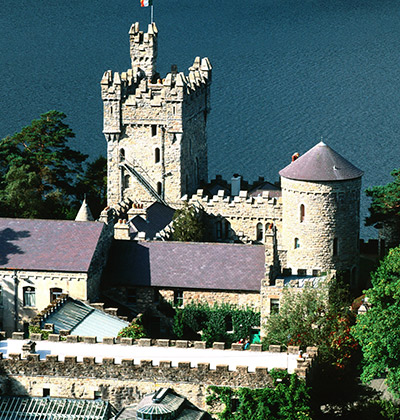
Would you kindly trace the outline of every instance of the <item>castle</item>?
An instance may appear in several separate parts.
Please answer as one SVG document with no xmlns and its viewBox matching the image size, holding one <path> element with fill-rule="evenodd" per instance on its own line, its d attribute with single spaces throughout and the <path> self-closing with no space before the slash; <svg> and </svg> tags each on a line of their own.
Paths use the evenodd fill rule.
<svg viewBox="0 0 400 420">
<path fill-rule="evenodd" d="M 212 66 L 207 58 L 196 58 L 187 76 L 172 65 L 172 71 L 163 78 L 156 72 L 158 30 L 154 23 L 150 24 L 146 33 L 139 30 L 139 24 L 135 23 L 129 31 L 132 68 L 122 74 L 106 71 L 101 81 L 101 89 L 104 106 L 104 133 L 107 141 L 108 175 L 108 204 L 121 220 L 115 225 L 116 239 L 154 239 L 145 232 L 138 232 L 136 220 L 140 217 L 149 224 L 155 201 L 159 206 L 178 208 L 185 202 L 192 204 L 209 216 L 209 235 L 213 241 L 246 244 L 240 255 L 233 256 L 233 248 L 241 245 L 198 245 L 146 242 L 142 243 L 120 244 L 115 254 L 122 255 L 112 266 L 112 271 L 132 260 L 145 249 L 152 267 L 156 264 L 152 258 L 163 247 L 162 255 L 179 255 L 187 266 L 185 275 L 193 281 L 180 281 L 176 273 L 186 270 L 176 265 L 171 268 L 172 275 L 167 281 L 169 264 L 164 264 L 162 274 L 151 268 L 147 270 L 150 278 L 144 281 L 138 262 L 130 267 L 133 274 L 117 287 L 125 293 L 141 294 L 141 302 L 151 303 L 153 291 L 147 290 L 149 286 L 159 288 L 163 297 L 171 299 L 179 290 L 184 300 L 205 299 L 211 302 L 226 299 L 259 307 L 266 316 L 279 298 L 278 286 L 290 284 L 297 287 L 300 279 L 309 280 L 324 273 L 340 271 L 346 273 L 354 286 L 358 278 L 361 171 L 325 144 L 321 142 L 303 155 L 293 154 L 292 162 L 280 171 L 281 180 L 280 185 L 271 184 L 262 178 L 252 184 L 245 183 L 239 175 L 234 175 L 230 184 L 219 177 L 208 183 L 206 127 L 207 117 L 210 110 L 210 87 L 212 79 Z M 195 279 L 190 266 L 196 266 L 198 262 L 203 266 L 216 266 L 212 254 L 220 255 L 227 270 L 229 264 L 238 268 L 236 258 L 244 260 L 254 247 L 263 246 L 262 262 L 264 275 L 257 273 L 259 285 L 256 289 L 251 273 L 242 273 L 240 280 L 231 279 L 231 283 L 217 274 L 214 282 Z M 236 293 L 254 293 L 252 299 L 240 299 Z M 193 258 L 182 256 L 189 247 L 193 247 Z M 165 230 L 154 236 L 156 240 L 165 237 Z M 253 265 L 261 263 L 253 257 Z M 225 291 L 231 294 L 223 299 Z"/>
<path fill-rule="evenodd" d="M 358 276 L 361 171 L 321 141 L 303 155 L 293 155 L 291 162 L 280 171 L 281 184 L 272 184 L 261 178 L 251 185 L 235 174 L 229 183 L 218 176 L 208 183 L 206 123 L 210 107 L 211 64 L 208 59 L 197 57 L 186 75 L 173 66 L 171 72 L 162 79 L 156 71 L 158 30 L 153 22 L 144 34 L 135 23 L 129 31 L 132 68 L 122 74 L 106 71 L 101 81 L 101 92 L 104 105 L 104 132 L 107 143 L 108 177 L 107 206 L 97 222 L 84 221 L 90 214 L 83 204 L 77 221 L 51 221 L 0 219 L 0 313 L 2 326 L 9 333 L 27 326 L 28 321 L 47 306 L 49 313 L 58 310 L 52 302 L 64 293 L 75 299 L 96 301 L 101 293 L 131 311 L 150 312 L 153 338 L 163 336 L 163 317 L 157 308 L 161 298 L 179 305 L 192 301 L 227 302 L 260 310 L 262 320 L 279 307 L 279 301 L 285 286 L 299 292 L 306 283 L 313 284 L 337 271 L 346 272 L 354 285 Z M 194 402 L 203 405 L 207 386 L 211 384 L 254 387 L 265 386 L 270 380 L 266 367 L 251 373 L 243 366 L 232 372 L 224 365 L 210 371 L 209 364 L 200 364 L 194 369 L 189 362 L 180 362 L 177 369 L 168 361 L 161 361 L 157 367 L 145 359 L 138 365 L 128 358 L 116 364 L 114 358 L 104 358 L 100 364 L 92 357 L 84 357 L 81 364 L 75 356 L 66 356 L 62 362 L 56 355 L 48 355 L 45 361 L 37 354 L 30 354 L 22 360 L 20 354 L 12 354 L 0 364 L 5 374 L 0 379 L 0 388 L 18 394 L 109 399 L 120 407 L 138 401 L 144 393 L 154 391 L 156 383 L 175 388 Z M 173 212 L 185 203 L 190 203 L 207 215 L 210 243 L 190 243 L 167 241 Z M 168 347 L 170 339 L 156 339 L 157 346 Z M 61 334 L 49 334 L 49 341 L 61 341 Z M 115 344 L 114 337 L 103 337 L 103 344 Z M 78 335 L 65 336 L 67 342 L 78 342 Z M 83 343 L 96 343 L 95 337 L 83 337 Z M 190 343 L 177 340 L 175 346 L 187 348 Z M 152 340 L 146 338 L 138 345 L 151 346 Z M 132 339 L 125 339 L 120 345 L 133 345 Z M 24 334 L 16 332 L 12 336 L 23 340 Z M 214 343 L 216 349 L 224 349 L 224 343 Z M 243 346 L 237 343 L 233 350 L 242 350 Z M 253 345 L 259 352 L 262 345 Z M 287 351 L 297 353 L 298 347 Z"/>
</svg>

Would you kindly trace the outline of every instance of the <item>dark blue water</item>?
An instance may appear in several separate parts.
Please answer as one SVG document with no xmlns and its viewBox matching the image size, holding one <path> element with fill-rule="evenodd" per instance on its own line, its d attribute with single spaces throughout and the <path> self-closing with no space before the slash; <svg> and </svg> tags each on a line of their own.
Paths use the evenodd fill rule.
<svg viewBox="0 0 400 420">
<path fill-rule="evenodd" d="M 234 171 L 249 179 L 262 175 L 272 181 L 278 180 L 277 172 L 288 163 L 293 151 L 303 153 L 322 139 L 364 171 L 364 187 L 389 182 L 389 171 L 399 166 L 400 110 L 400 3 L 396 0 L 272 0 L 243 2 L 238 0 L 155 0 L 155 19 L 159 29 L 159 48 L 158 69 L 162 75 L 169 71 L 171 64 L 177 64 L 180 70 L 187 70 L 196 55 L 209 57 L 214 67 L 212 94 L 212 112 L 209 119 L 209 177 L 219 173 L 229 178 Z M 128 31 L 131 24 L 138 19 L 144 29 L 149 20 L 149 9 L 139 8 L 140 0 L 68 0 L 13 1 L 0 0 L 0 76 L 1 90 L 0 137 L 13 133 L 42 113 L 52 109 L 63 110 L 68 116 L 68 122 L 76 134 L 75 146 L 92 157 L 105 153 L 106 146 L 102 133 L 102 107 L 99 84 L 103 72 L 108 69 L 124 71 L 130 66 Z M 362 218 L 366 217 L 368 204 L 365 199 L 362 204 Z M 363 236 L 370 236 L 372 231 L 364 230 Z"/>
</svg>

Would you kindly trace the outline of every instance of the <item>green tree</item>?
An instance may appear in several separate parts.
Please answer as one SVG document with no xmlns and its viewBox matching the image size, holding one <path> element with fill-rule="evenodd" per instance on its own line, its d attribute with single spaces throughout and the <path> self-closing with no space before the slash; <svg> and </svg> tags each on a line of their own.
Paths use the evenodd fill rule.
<svg viewBox="0 0 400 420">
<path fill-rule="evenodd" d="M 87 163 L 87 167 L 85 172 L 77 187 L 80 197 L 86 196 L 87 202 L 95 219 L 99 216 L 100 212 L 106 207 L 107 203 L 107 161 L 105 157 L 99 156 L 95 161 Z"/>
<path fill-rule="evenodd" d="M 200 242 L 204 241 L 205 237 L 205 227 L 203 219 L 203 215 L 200 210 L 196 208 L 192 205 L 185 203 L 183 207 L 179 209 L 174 213 L 173 220 L 173 229 L 172 240 L 176 241 L 195 242 Z"/>
<path fill-rule="evenodd" d="M 356 340 L 351 336 L 350 329 L 354 322 L 354 315 L 350 309 L 351 297 L 348 286 L 340 279 L 335 278 L 327 282 L 322 280 L 317 288 L 306 285 L 301 293 L 289 288 L 284 290 L 279 313 L 274 313 L 269 316 L 265 326 L 266 336 L 263 341 L 266 348 L 271 344 L 279 344 L 285 347 L 292 345 L 300 346 L 304 350 L 309 346 L 319 346 L 320 359 L 340 369 L 344 369 L 358 347 Z"/>
<path fill-rule="evenodd" d="M 395 222 L 400 223 L 400 169 L 396 169 L 391 172 L 391 176 L 394 178 L 393 181 L 383 186 L 377 186 L 367 189 L 366 192 L 367 196 L 372 198 L 370 209 L 369 207 L 370 214 L 366 221 L 367 226 L 371 225 L 375 226 L 381 222 L 388 222 L 392 223 Z"/>
<path fill-rule="evenodd" d="M 73 217 L 73 209 L 78 203 L 74 202 L 77 182 L 83 172 L 82 165 L 87 156 L 70 148 L 67 143 L 73 138 L 74 134 L 68 125 L 64 123 L 65 114 L 57 111 L 49 111 L 14 135 L 5 138 L 0 141 L 0 190 L 1 210 L 3 216 L 22 217 L 60 218 Z"/>
<path fill-rule="evenodd" d="M 367 312 L 357 317 L 357 322 L 352 331 L 361 346 L 363 355 L 363 371 L 361 377 L 366 383 L 374 378 L 386 376 L 388 386 L 390 390 L 396 397 L 400 397 L 400 247 L 391 249 L 376 271 L 372 276 L 372 288 L 366 291 L 366 296 L 369 308 Z"/>
</svg>

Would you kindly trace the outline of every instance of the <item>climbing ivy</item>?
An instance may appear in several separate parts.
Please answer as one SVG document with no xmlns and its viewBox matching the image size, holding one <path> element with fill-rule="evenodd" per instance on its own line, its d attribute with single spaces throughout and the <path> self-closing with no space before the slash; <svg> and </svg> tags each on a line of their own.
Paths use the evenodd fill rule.
<svg viewBox="0 0 400 420">
<path fill-rule="evenodd" d="M 209 395 L 206 401 L 212 413 L 217 415 L 220 420 L 246 420 L 250 419 L 255 420 L 301 420 L 312 419 L 311 414 L 309 390 L 303 380 L 298 378 L 296 374 L 289 374 L 285 371 L 277 370 L 270 371 L 274 386 L 260 389 L 239 388 L 235 389 L 227 387 L 210 386 L 208 389 Z"/>
</svg>

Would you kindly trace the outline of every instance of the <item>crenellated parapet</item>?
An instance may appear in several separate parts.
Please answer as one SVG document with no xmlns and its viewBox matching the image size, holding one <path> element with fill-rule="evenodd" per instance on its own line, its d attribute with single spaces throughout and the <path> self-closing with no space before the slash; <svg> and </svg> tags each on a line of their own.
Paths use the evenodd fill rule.
<svg viewBox="0 0 400 420">
<path fill-rule="evenodd" d="M 178 71 L 177 66 L 173 65 L 170 72 L 163 79 L 156 71 L 158 29 L 154 23 L 150 24 L 146 33 L 139 30 L 139 23 L 134 23 L 129 31 L 130 41 L 131 68 L 120 74 L 109 70 L 105 72 L 101 81 L 101 89 L 104 106 L 104 120 L 103 131 L 108 144 L 108 203 L 111 207 L 128 198 L 134 201 L 158 201 L 171 204 L 178 201 L 183 194 L 194 192 L 202 180 L 207 180 L 208 174 L 206 134 L 206 122 L 210 107 L 210 86 L 212 77 L 212 66 L 207 58 L 196 57 L 187 74 Z"/>
<path fill-rule="evenodd" d="M 240 191 L 236 197 L 228 194 L 223 190 L 219 190 L 217 194 L 211 197 L 205 194 L 203 190 L 199 189 L 196 194 L 190 197 L 183 197 L 183 199 L 196 206 L 200 206 L 207 214 L 212 216 L 215 220 L 215 239 L 249 242 L 256 242 L 265 243 L 268 235 L 280 235 L 282 216 L 282 201 L 281 197 L 272 195 L 270 191 L 264 191 L 261 195 L 253 196 L 247 191 Z"/>
</svg>

